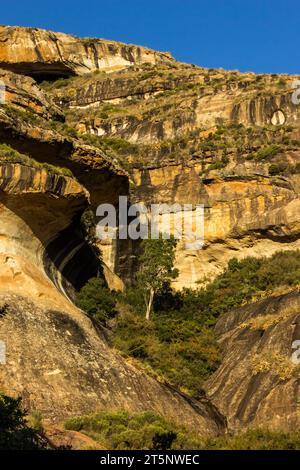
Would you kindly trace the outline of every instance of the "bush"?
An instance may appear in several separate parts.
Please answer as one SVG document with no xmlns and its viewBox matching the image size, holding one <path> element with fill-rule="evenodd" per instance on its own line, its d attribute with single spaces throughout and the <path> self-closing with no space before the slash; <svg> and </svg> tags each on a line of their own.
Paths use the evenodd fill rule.
<svg viewBox="0 0 300 470">
<path fill-rule="evenodd" d="M 104 282 L 101 278 L 91 278 L 87 283 L 79 292 L 76 297 L 76 304 L 90 316 L 101 324 L 105 326 L 108 320 L 116 315 L 116 302 L 113 294 L 106 286 Z"/>
<path fill-rule="evenodd" d="M 283 175 L 290 175 L 300 173 L 300 162 L 295 165 L 289 164 L 290 163 L 280 162 L 282 163 L 274 164 L 270 165 L 269 170 L 269 174 L 270 176 Z"/>
<path fill-rule="evenodd" d="M 12 398 L 0 393 L 0 450 L 26 450 L 41 449 L 47 446 L 39 434 L 36 430 L 28 426 L 26 419 L 26 412 L 21 405 L 21 399 Z"/>
<path fill-rule="evenodd" d="M 264 160 L 270 158 L 271 158 L 276 155 L 282 150 L 280 145 L 276 144 L 271 144 L 273 145 L 266 146 L 261 148 L 257 151 L 256 156 L 259 160 Z"/>
<path fill-rule="evenodd" d="M 217 170 L 225 168 L 227 163 L 224 161 L 219 160 L 209 165 L 208 168 L 209 172 L 211 170 Z"/>
<path fill-rule="evenodd" d="M 93 145 L 102 149 L 106 151 L 111 151 L 117 155 L 127 155 L 131 153 L 136 153 L 138 146 L 133 144 L 126 140 L 118 137 L 100 137 L 95 135 L 89 134 L 84 134 L 80 137 L 84 142 L 90 145 Z"/>
<path fill-rule="evenodd" d="M 79 431 L 86 434 L 99 442 L 99 447 L 114 450 L 160 450 L 177 449 L 188 450 L 192 449 L 207 450 L 300 450 L 300 431 L 291 432 L 273 431 L 266 429 L 250 429 L 244 432 L 216 437 L 205 438 L 183 427 L 177 426 L 151 411 L 139 413 L 132 413 L 122 410 L 120 411 L 103 411 L 90 415 L 68 419 L 65 423 L 65 428 L 70 430 Z"/>
<path fill-rule="evenodd" d="M 220 352 L 212 329 L 219 316 L 258 297 L 263 297 L 279 286 L 295 286 L 300 283 L 300 251 L 279 252 L 268 258 L 246 258 L 240 261 L 234 258 L 229 263 L 227 269 L 205 288 L 194 290 L 186 289 L 181 292 L 174 293 L 168 288 L 156 299 L 152 320 L 146 323 L 143 317 L 143 297 L 137 288 L 131 288 L 120 297 L 121 313 L 115 320 L 112 340 L 114 345 L 125 354 L 139 360 L 159 378 L 166 380 L 183 391 L 197 397 L 201 392 L 202 383 L 216 370 L 220 362 Z"/>
<path fill-rule="evenodd" d="M 292 432 L 273 431 L 266 429 L 250 429 L 245 432 L 234 435 L 208 439 L 205 444 L 207 449 L 212 450 L 300 450 L 300 431 Z"/>
<path fill-rule="evenodd" d="M 68 169 L 63 167 L 58 167 L 51 164 L 45 162 L 43 163 L 38 162 L 32 158 L 27 155 L 22 154 L 8 145 L 4 144 L 0 144 L 0 162 L 4 161 L 12 163 L 17 163 L 34 168 L 39 169 L 44 169 L 51 173 L 72 177 L 74 177 L 72 172 Z"/>
<path fill-rule="evenodd" d="M 188 449 L 189 443 L 189 435 L 185 436 L 186 430 L 178 428 L 160 416 L 151 411 L 130 414 L 129 412 L 123 410 L 119 411 L 103 411 L 91 415 L 68 419 L 65 423 L 65 429 L 80 431 L 90 436 L 108 449 L 115 450 L 133 450 L 140 449 L 149 450 L 153 449 L 158 450 L 165 450 L 173 448 L 181 448 L 184 444 Z M 198 444 L 200 447 L 200 440 Z"/>
</svg>

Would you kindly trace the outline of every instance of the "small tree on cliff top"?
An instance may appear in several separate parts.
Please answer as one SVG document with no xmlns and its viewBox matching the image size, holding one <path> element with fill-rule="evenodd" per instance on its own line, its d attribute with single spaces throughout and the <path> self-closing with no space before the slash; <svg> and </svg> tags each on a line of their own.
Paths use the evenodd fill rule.
<svg viewBox="0 0 300 470">
<path fill-rule="evenodd" d="M 139 258 L 140 265 L 137 276 L 138 285 L 143 293 L 146 306 L 146 319 L 149 320 L 152 308 L 154 296 L 163 288 L 165 284 L 176 278 L 178 275 L 178 270 L 173 268 L 175 257 L 176 240 L 173 237 L 169 239 L 163 239 L 160 235 L 160 239 L 149 239 L 143 240 L 141 244 L 142 252 Z"/>
</svg>

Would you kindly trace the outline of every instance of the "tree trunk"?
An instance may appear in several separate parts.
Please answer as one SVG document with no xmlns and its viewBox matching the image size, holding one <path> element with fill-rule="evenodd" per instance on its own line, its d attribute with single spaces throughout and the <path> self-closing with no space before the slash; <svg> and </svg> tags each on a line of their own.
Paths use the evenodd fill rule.
<svg viewBox="0 0 300 470">
<path fill-rule="evenodd" d="M 152 288 L 150 291 L 149 299 L 146 312 L 146 320 L 150 320 L 150 315 L 152 307 L 153 300 L 154 296 L 154 291 Z"/>
</svg>

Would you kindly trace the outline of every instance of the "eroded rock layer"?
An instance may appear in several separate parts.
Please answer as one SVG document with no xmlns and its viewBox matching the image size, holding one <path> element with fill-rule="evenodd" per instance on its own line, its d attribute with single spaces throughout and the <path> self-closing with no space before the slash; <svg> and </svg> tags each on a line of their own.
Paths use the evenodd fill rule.
<svg viewBox="0 0 300 470">
<path fill-rule="evenodd" d="M 39 80 L 55 77 L 66 77 L 78 74 L 83 74 L 98 70 L 108 70 L 121 69 L 130 65 L 147 62 L 155 64 L 160 62 L 167 63 L 172 61 L 170 54 L 157 52 L 147 48 L 100 39 L 86 38 L 80 38 L 62 33 L 56 33 L 40 29 L 9 26 L 0 26 L 0 67 L 37 78 Z"/>
<path fill-rule="evenodd" d="M 76 309 L 68 298 L 70 287 L 77 288 L 89 278 L 97 274 L 97 265 L 83 237 L 80 239 L 76 220 L 88 203 L 88 192 L 71 178 L 16 164 L 7 163 L 1 165 L 0 188 L 1 237 L 0 242 L 0 300 L 1 304 L 0 337 L 5 344 L 6 354 L 6 364 L 1 366 L 0 387 L 8 393 L 23 397 L 30 410 L 37 409 L 48 419 L 59 421 L 74 414 L 89 413 L 97 409 L 118 409 L 123 408 L 133 411 L 152 409 L 175 421 L 196 428 L 204 434 L 223 432 L 225 420 L 207 400 L 200 401 L 192 400 L 157 382 L 136 369 L 110 350 L 101 332 L 96 330 L 84 313 Z"/>
<path fill-rule="evenodd" d="M 298 289 L 287 294 L 271 297 L 265 300 L 241 308 L 225 315 L 217 322 L 216 331 L 222 344 L 223 354 L 222 365 L 208 382 L 206 387 L 210 396 L 222 412 L 227 416 L 229 428 L 237 430 L 249 427 L 255 428 L 260 427 L 275 429 L 296 430 L 300 425 L 299 405 L 300 395 L 299 364 L 291 359 L 297 348 L 293 348 L 294 341 L 299 340 L 300 334 L 300 294 Z"/>
<path fill-rule="evenodd" d="M 148 376 L 112 351 L 101 331 L 72 302 L 74 292 L 102 269 L 110 286 L 121 288 L 135 279 L 139 244 L 131 240 L 97 243 L 102 252 L 102 261 L 82 230 L 82 215 L 89 207 L 93 213 L 101 202 L 117 205 L 119 195 L 127 195 L 132 202 L 179 204 L 190 204 L 193 214 L 198 203 L 204 205 L 204 245 L 190 250 L 182 239 L 177 245 L 176 264 L 180 274 L 173 287 L 196 287 L 219 274 L 232 257 L 269 256 L 277 251 L 300 248 L 300 129 L 300 109 L 293 99 L 295 77 L 284 75 L 258 75 L 197 67 L 177 62 L 168 54 L 106 40 L 84 39 L 37 29 L 0 26 L 0 33 L 0 161 L 0 339 L 6 343 L 7 364 L 0 366 L 0 389 L 23 397 L 29 409 L 36 409 L 53 421 L 101 409 L 153 410 L 174 421 L 191 427 L 201 434 L 217 434 L 226 430 L 225 415 L 232 430 L 253 426 L 293 429 L 299 425 L 298 394 L 299 370 L 291 361 L 291 344 L 298 336 L 299 294 L 298 290 L 237 309 L 220 319 L 216 328 L 224 354 L 222 365 L 206 384 L 209 399 L 193 400 Z M 167 220 L 163 212 L 160 219 L 162 232 Z"/>
<path fill-rule="evenodd" d="M 31 410 L 39 410 L 46 418 L 59 422 L 67 417 L 106 409 L 113 410 L 126 409 L 130 411 L 152 410 L 181 425 L 189 426 L 201 434 L 215 434 L 225 431 L 225 420 L 208 400 L 198 401 L 190 399 L 148 377 L 144 373 L 127 363 L 119 356 L 111 351 L 100 332 L 96 331 L 90 320 L 81 312 L 66 303 L 61 298 L 60 303 L 53 302 L 53 296 L 46 301 L 32 303 L 22 297 L 2 293 L 0 297 L 1 307 L 1 338 L 6 338 L 7 362 L 5 367 L 1 366 L 0 386 L 2 390 L 21 396 Z"/>
</svg>

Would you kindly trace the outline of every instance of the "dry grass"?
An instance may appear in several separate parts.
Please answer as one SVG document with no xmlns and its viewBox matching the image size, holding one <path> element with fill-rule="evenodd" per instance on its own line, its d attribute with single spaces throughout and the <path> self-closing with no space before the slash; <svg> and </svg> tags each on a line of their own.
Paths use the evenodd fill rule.
<svg viewBox="0 0 300 470">
<path fill-rule="evenodd" d="M 254 374 L 257 374 L 261 372 L 271 372 L 278 376 L 282 380 L 286 380 L 291 378 L 300 372 L 300 365 L 293 363 L 289 357 L 285 356 L 278 352 L 271 352 L 263 354 L 254 354 L 251 358 L 251 369 Z"/>
</svg>

